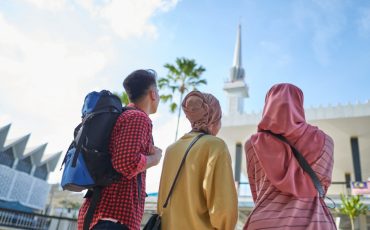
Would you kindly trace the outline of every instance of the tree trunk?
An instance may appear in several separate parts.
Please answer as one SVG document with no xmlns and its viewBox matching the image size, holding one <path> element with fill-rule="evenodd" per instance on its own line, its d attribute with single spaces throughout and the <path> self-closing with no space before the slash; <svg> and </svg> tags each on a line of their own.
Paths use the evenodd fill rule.
<svg viewBox="0 0 370 230">
<path fill-rule="evenodd" d="M 182 106 L 181 106 L 183 95 L 183 93 L 180 94 L 179 109 L 177 121 L 176 133 L 175 137 L 175 141 L 177 140 L 179 125 L 180 118 L 181 114 L 181 110 Z"/>
<path fill-rule="evenodd" d="M 351 228 L 353 230 L 355 230 L 354 225 L 354 219 L 352 218 L 350 218 Z"/>
</svg>

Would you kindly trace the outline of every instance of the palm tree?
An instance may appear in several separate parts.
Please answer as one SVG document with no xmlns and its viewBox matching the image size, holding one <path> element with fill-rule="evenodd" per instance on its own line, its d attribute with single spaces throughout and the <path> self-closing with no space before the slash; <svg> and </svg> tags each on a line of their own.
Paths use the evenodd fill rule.
<svg viewBox="0 0 370 230">
<path fill-rule="evenodd" d="M 350 220 L 351 224 L 351 229 L 354 230 L 354 221 L 358 216 L 362 214 L 366 214 L 368 209 L 367 206 L 362 203 L 359 195 L 353 196 L 345 196 L 342 194 L 340 194 L 342 203 L 341 207 L 336 211 L 338 211 L 343 214 L 348 216 Z"/>
<path fill-rule="evenodd" d="M 125 106 L 129 104 L 129 99 L 127 93 L 124 91 L 120 94 L 116 92 L 114 92 L 114 95 L 118 96 L 120 99 L 123 105 Z"/>
<path fill-rule="evenodd" d="M 171 93 L 160 96 L 163 102 L 171 101 L 170 107 L 170 111 L 174 112 L 178 110 L 177 124 L 176 129 L 175 141 L 177 140 L 179 124 L 181 113 L 181 103 L 184 95 L 189 89 L 196 90 L 196 87 L 207 83 L 206 79 L 201 79 L 201 75 L 205 70 L 204 66 L 199 65 L 199 67 L 194 59 L 189 59 L 183 57 L 183 58 L 176 58 L 176 64 L 174 65 L 168 63 L 163 66 L 168 70 L 167 76 L 158 80 L 158 85 L 160 89 L 166 88 L 170 90 Z M 176 92 L 180 93 L 180 98 L 178 104 L 173 101 L 173 96 Z"/>
</svg>

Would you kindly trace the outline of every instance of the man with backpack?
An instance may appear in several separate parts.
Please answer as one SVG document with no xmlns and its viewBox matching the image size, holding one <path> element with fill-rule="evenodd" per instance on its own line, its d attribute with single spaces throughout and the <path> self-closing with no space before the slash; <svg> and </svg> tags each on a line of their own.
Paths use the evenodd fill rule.
<svg viewBox="0 0 370 230">
<path fill-rule="evenodd" d="M 123 83 L 124 88 L 131 102 L 126 110 L 118 117 L 111 134 L 109 150 L 112 155 L 112 163 L 113 167 L 118 173 L 122 174 L 122 178 L 116 183 L 111 184 L 103 188 L 101 192 L 100 199 L 96 207 L 90 223 L 89 229 L 99 230 L 106 229 L 122 229 L 139 230 L 144 210 L 146 169 L 158 164 L 162 156 L 162 150 L 154 146 L 152 135 L 152 124 L 148 115 L 156 112 L 159 102 L 159 97 L 156 82 L 156 73 L 152 70 L 136 70 L 126 77 Z M 92 199 L 86 198 L 80 210 L 78 220 L 78 229 L 83 229 L 85 218 Z"/>
</svg>

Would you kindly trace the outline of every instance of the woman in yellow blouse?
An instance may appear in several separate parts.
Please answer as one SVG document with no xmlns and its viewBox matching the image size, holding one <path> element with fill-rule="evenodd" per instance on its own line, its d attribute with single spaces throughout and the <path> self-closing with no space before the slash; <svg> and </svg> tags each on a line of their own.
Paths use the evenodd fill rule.
<svg viewBox="0 0 370 230">
<path fill-rule="evenodd" d="M 215 136 L 218 132 L 221 126 L 221 109 L 218 101 L 213 95 L 199 92 L 200 91 L 191 91 L 184 99 L 182 106 L 187 118 L 190 122 L 192 127 L 192 131 L 186 134 L 173 144 L 167 148 L 164 160 L 159 190 L 157 211 L 162 217 L 162 230 L 196 230 L 217 229 L 234 230 L 238 217 L 237 196 L 232 172 L 231 161 L 228 149 L 224 141 Z M 168 195 L 181 161 L 187 148 L 194 138 L 202 132 L 208 134 L 200 138 L 190 150 L 183 167 L 180 172 L 167 207 L 163 209 L 163 205 Z"/>
</svg>

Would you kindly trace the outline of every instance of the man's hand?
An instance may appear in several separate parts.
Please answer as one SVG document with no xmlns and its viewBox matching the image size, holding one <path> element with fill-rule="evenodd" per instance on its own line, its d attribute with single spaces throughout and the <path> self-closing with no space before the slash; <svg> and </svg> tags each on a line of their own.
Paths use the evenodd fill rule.
<svg viewBox="0 0 370 230">
<path fill-rule="evenodd" d="M 150 155 L 145 157 L 147 157 L 147 163 L 146 167 L 147 169 L 158 164 L 159 163 L 162 156 L 162 150 L 159 148 L 155 146 L 151 146 L 149 153 Z"/>
</svg>

